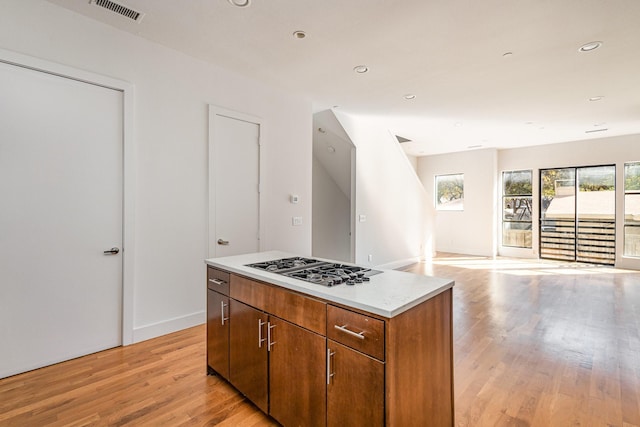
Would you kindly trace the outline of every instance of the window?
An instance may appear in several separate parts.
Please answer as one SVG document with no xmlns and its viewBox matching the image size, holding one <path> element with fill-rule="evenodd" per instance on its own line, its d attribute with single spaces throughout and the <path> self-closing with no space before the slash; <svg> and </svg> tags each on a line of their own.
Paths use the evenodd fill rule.
<svg viewBox="0 0 640 427">
<path fill-rule="evenodd" d="M 625 211 L 624 228 L 624 255 L 632 257 L 640 257 L 640 162 L 635 162 L 631 163 L 626 163 L 624 167 L 624 207 Z"/>
<path fill-rule="evenodd" d="M 435 177 L 436 195 L 435 205 L 437 210 L 450 210 L 463 211 L 464 192 L 464 174 L 452 174 L 450 175 L 438 175 Z"/>
<path fill-rule="evenodd" d="M 521 170 L 519 171 L 505 171 L 502 175 L 502 218 L 503 222 L 502 243 L 503 246 L 530 248 L 532 247 L 532 170 Z"/>
</svg>

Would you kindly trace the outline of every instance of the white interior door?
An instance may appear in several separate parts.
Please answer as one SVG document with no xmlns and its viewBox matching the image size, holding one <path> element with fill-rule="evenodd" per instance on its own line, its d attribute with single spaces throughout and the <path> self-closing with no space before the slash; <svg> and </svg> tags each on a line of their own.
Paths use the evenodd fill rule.
<svg viewBox="0 0 640 427">
<path fill-rule="evenodd" d="M 210 145 L 210 186 L 212 190 L 210 194 L 210 218 L 209 255 L 219 257 L 255 252 L 259 251 L 259 150 L 260 124 L 249 118 L 212 107 L 210 113 L 211 140 Z"/>
<path fill-rule="evenodd" d="M 122 341 L 122 254 L 104 254 L 105 249 L 122 248 L 123 183 L 123 92 L 0 62 L 0 378 L 119 345 Z"/>
</svg>

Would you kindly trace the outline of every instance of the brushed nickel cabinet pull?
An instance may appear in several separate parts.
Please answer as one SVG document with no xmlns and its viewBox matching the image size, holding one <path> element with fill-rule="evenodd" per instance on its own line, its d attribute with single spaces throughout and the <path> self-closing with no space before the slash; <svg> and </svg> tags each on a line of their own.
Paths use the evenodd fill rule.
<svg viewBox="0 0 640 427">
<path fill-rule="evenodd" d="M 230 319 L 227 317 L 225 317 L 225 307 L 229 306 L 223 302 L 225 301 L 221 301 L 221 323 L 224 327 L 225 323 L 225 321 Z"/>
<path fill-rule="evenodd" d="M 335 352 L 332 352 L 330 348 L 327 348 L 327 385 L 329 385 L 331 381 L 331 377 L 333 377 L 335 373 L 331 372 L 331 359 L 334 354 L 335 356 Z"/>
<path fill-rule="evenodd" d="M 352 336 L 356 337 L 360 339 L 365 339 L 364 335 L 365 331 L 357 332 L 352 331 L 346 328 L 347 325 L 340 326 L 338 325 L 334 325 L 334 328 L 346 333 Z"/>
<path fill-rule="evenodd" d="M 266 323 L 268 323 L 267 330 L 267 349 L 270 353 L 271 349 L 271 348 L 276 342 L 277 341 L 272 341 L 272 329 L 276 327 L 278 325 L 273 325 L 269 322 Z"/>
<path fill-rule="evenodd" d="M 263 326 L 268 322 L 264 322 L 260 319 L 258 319 L 258 347 L 260 348 L 262 347 L 262 343 L 267 340 L 266 338 L 262 338 L 262 326 Z"/>
</svg>

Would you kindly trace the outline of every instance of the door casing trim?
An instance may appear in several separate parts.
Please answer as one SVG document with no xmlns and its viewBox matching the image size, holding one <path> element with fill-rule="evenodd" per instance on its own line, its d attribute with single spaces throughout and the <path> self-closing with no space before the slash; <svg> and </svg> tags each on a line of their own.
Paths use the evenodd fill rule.
<svg viewBox="0 0 640 427">
<path fill-rule="evenodd" d="M 121 91 L 123 96 L 123 203 L 122 224 L 123 228 L 122 267 L 122 345 L 128 345 L 133 343 L 133 319 L 134 307 L 133 303 L 135 270 L 135 225 L 136 177 L 135 173 L 136 157 L 136 146 L 133 121 L 134 117 L 134 88 L 133 84 L 106 76 L 50 61 L 4 49 L 0 49 L 0 62 L 86 83 Z"/>
<path fill-rule="evenodd" d="M 207 217 L 207 246 L 205 258 L 210 258 L 215 256 L 215 241 L 216 237 L 215 220 L 215 175 L 214 170 L 216 163 L 214 152 L 215 145 L 213 128 L 216 116 L 222 116 L 255 124 L 259 126 L 258 146 L 259 144 L 259 163 L 258 178 L 259 182 L 258 197 L 258 245 L 259 251 L 263 251 L 265 246 L 264 239 L 264 197 L 265 181 L 264 176 L 265 164 L 265 143 L 266 125 L 264 119 L 252 115 L 231 110 L 209 103 L 208 138 L 208 194 Z"/>
</svg>

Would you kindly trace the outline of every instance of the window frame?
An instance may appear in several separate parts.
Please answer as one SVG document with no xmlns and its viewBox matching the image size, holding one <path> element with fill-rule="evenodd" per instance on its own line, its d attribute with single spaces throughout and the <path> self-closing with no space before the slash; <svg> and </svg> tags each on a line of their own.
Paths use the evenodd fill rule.
<svg viewBox="0 0 640 427">
<path fill-rule="evenodd" d="M 623 230 L 623 256 L 630 258 L 640 258 L 640 251 L 631 254 L 627 252 L 627 228 L 640 229 L 640 221 L 629 222 L 627 219 L 627 203 L 628 199 L 627 196 L 633 195 L 640 198 L 640 188 L 636 189 L 627 189 L 627 165 L 633 165 L 640 168 L 640 161 L 631 161 L 629 162 L 625 162 L 623 166 L 624 170 L 623 175 L 623 183 L 624 181 L 623 190 Z"/>
<path fill-rule="evenodd" d="M 533 245 L 533 169 L 520 169 L 516 170 L 508 170 L 502 171 L 501 178 L 501 221 L 502 225 L 501 230 L 501 246 L 506 247 L 532 249 Z M 505 226 L 509 224 L 527 224 L 529 225 L 528 229 L 523 229 L 530 231 L 531 236 L 528 244 L 521 245 L 505 243 Z M 529 174 L 529 183 L 530 189 L 529 193 L 515 194 L 506 194 L 505 178 L 507 174 L 522 173 L 525 172 Z M 529 212 L 529 220 L 515 219 L 508 219 L 505 212 L 506 200 L 509 199 L 516 199 L 519 198 L 528 198 L 529 202 L 528 206 Z"/>
<path fill-rule="evenodd" d="M 444 174 L 434 175 L 434 203 L 436 211 L 455 211 L 457 212 L 464 211 L 464 173 L 452 173 L 450 174 Z M 446 202 L 440 202 L 438 197 L 439 191 L 439 184 L 440 178 L 453 177 L 457 177 L 460 176 L 461 187 L 460 189 L 461 193 L 460 197 L 453 198 Z M 458 200 L 461 201 L 459 206 L 444 207 L 445 203 L 453 202 Z"/>
</svg>

